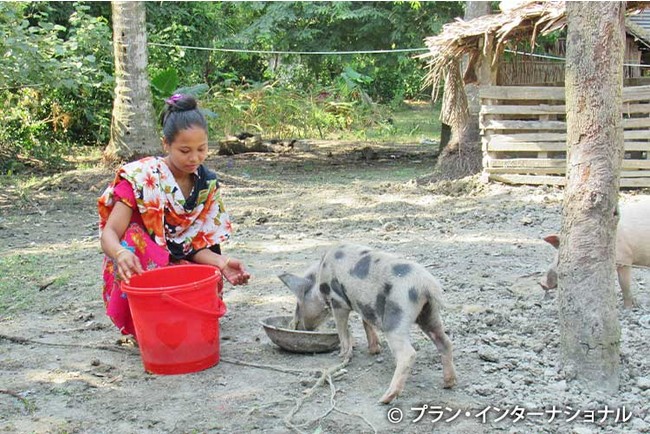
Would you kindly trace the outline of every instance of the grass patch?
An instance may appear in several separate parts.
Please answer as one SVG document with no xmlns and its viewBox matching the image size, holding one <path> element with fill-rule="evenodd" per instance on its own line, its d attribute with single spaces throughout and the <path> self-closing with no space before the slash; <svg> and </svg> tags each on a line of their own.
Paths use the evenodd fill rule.
<svg viewBox="0 0 650 434">
<path fill-rule="evenodd" d="M 370 140 L 374 140 L 395 143 L 419 143 L 425 140 L 430 141 L 439 142 L 441 125 L 439 117 L 440 115 L 440 102 L 433 105 L 429 102 L 421 101 L 414 101 L 402 104 L 399 108 L 392 110 L 389 114 L 386 122 L 377 127 L 373 127 L 364 132 L 363 138 Z"/>
<path fill-rule="evenodd" d="M 37 255 L 10 255 L 0 258 L 0 312 L 6 312 L 18 310 L 26 307 L 35 302 L 38 294 L 37 286 L 35 282 L 40 278 L 44 277 L 43 270 Z"/>
<path fill-rule="evenodd" d="M 428 102 L 409 103 L 394 113 L 394 123 L 395 127 L 394 132 L 396 142 L 400 143 L 404 141 L 409 141 L 414 138 L 419 138 L 439 141 L 441 129 L 440 114 L 440 103 L 433 105 Z"/>
<path fill-rule="evenodd" d="M 38 176 L 31 173 L 25 173 L 27 174 L 0 175 L 0 189 L 17 194 L 20 199 L 24 199 L 28 194 L 42 183 L 44 178 L 50 179 L 50 176 Z"/>
<path fill-rule="evenodd" d="M 44 267 L 43 258 L 44 254 L 15 254 L 0 257 L 0 313 L 11 311 L 22 310 L 27 307 L 36 303 L 39 296 L 39 285 L 51 272 L 48 267 Z"/>
<path fill-rule="evenodd" d="M 401 164 L 394 167 L 386 167 L 364 170 L 360 170 L 352 172 L 348 172 L 341 175 L 342 180 L 355 180 L 364 181 L 387 182 L 406 182 L 424 175 L 431 172 L 431 167 L 425 164 L 411 165 L 408 166 Z"/>
</svg>

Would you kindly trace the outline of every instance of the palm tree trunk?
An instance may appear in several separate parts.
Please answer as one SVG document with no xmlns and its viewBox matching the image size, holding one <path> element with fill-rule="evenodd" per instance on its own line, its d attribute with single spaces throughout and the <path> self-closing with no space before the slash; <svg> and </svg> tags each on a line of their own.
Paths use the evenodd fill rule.
<svg viewBox="0 0 650 434">
<path fill-rule="evenodd" d="M 139 1 L 114 2 L 112 4 L 113 36 L 115 64 L 115 93 L 111 125 L 111 135 L 110 142 L 104 153 L 106 161 L 111 162 L 128 160 L 147 155 L 153 155 L 161 151 L 160 141 L 156 129 L 152 98 L 147 71 L 148 60 L 147 55 L 146 17 L 145 4 Z"/>
</svg>

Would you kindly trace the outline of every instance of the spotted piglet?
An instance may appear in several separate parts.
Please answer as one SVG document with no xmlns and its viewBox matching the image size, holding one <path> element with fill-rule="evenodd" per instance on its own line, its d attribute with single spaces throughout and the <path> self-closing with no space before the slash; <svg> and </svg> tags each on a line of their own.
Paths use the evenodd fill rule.
<svg viewBox="0 0 650 434">
<path fill-rule="evenodd" d="M 439 312 L 442 304 L 442 291 L 439 283 L 423 266 L 380 251 L 352 244 L 342 244 L 328 250 L 319 263 L 313 264 L 302 277 L 287 273 L 278 276 L 298 298 L 294 318 L 295 327 L 300 330 L 314 330 L 332 313 L 340 339 L 341 355 L 346 361 L 352 357 L 352 341 L 348 326 L 348 318 L 351 310 L 361 315 L 371 354 L 379 353 L 380 347 L 375 327 L 383 331 L 389 346 L 396 360 L 396 367 L 390 386 L 379 401 L 388 404 L 402 392 L 415 360 L 415 351 L 410 342 L 410 326 L 415 322 L 433 342 L 441 354 L 443 368 L 444 388 L 451 388 L 457 383 L 452 351 L 452 343 L 446 334 Z"/>
</svg>

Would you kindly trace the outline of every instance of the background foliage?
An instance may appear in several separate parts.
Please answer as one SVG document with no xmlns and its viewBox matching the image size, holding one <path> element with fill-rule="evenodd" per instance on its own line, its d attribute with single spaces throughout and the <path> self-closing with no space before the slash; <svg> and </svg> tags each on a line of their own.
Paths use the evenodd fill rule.
<svg viewBox="0 0 650 434">
<path fill-rule="evenodd" d="M 350 136 L 364 138 L 370 131 L 379 136 L 392 133 L 392 111 L 406 99 L 428 99 L 430 91 L 421 89 L 424 71 L 421 64 L 412 58 L 412 53 L 323 55 L 246 53 L 190 49 L 184 47 L 229 48 L 265 51 L 348 51 L 398 48 L 422 48 L 424 37 L 437 33 L 443 24 L 462 14 L 463 2 L 147 2 L 147 28 L 149 44 L 149 68 L 155 107 L 161 110 L 164 99 L 176 88 L 185 87 L 200 91 L 202 106 L 219 115 L 210 119 L 212 139 L 245 130 L 279 138 Z M 56 169 L 65 164 L 66 157 L 85 147 L 103 148 L 108 142 L 112 106 L 113 70 L 110 2 L 40 2 L 24 3 L 2 2 L 0 8 L 0 173 L 15 173 L 27 168 Z"/>
</svg>

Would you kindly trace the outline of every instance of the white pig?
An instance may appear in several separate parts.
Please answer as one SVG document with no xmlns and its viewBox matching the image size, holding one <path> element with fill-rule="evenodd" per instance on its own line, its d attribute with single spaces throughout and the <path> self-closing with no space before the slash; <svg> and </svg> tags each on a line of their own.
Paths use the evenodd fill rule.
<svg viewBox="0 0 650 434">
<path fill-rule="evenodd" d="M 650 267 L 650 198 L 645 198 L 637 202 L 626 203 L 620 206 L 620 213 L 616 237 L 616 260 L 618 279 L 622 292 L 625 307 L 629 308 L 635 306 L 636 302 L 631 290 L 631 266 L 638 266 Z M 545 290 L 557 288 L 557 274 L 558 254 L 554 262 L 545 275 L 541 279 L 540 284 Z M 558 249 L 560 241 L 558 235 L 549 235 L 543 239 Z"/>
<path fill-rule="evenodd" d="M 396 368 L 389 387 L 379 401 L 388 404 L 402 392 L 415 360 L 415 351 L 410 341 L 410 328 L 415 322 L 433 342 L 441 354 L 443 369 L 444 388 L 451 388 L 457 382 L 452 352 L 452 344 L 445 332 L 439 312 L 442 294 L 439 282 L 421 265 L 386 253 L 351 244 L 342 244 L 332 248 L 325 254 L 320 262 L 313 265 L 301 276 L 285 273 L 278 277 L 296 294 L 297 302 L 294 321 L 298 329 L 314 330 L 332 312 L 341 343 L 341 355 L 348 361 L 352 355 L 352 342 L 348 326 L 348 316 L 353 310 L 361 315 L 370 353 L 375 354 L 381 350 L 375 328 L 381 329 L 396 360 Z"/>
</svg>

